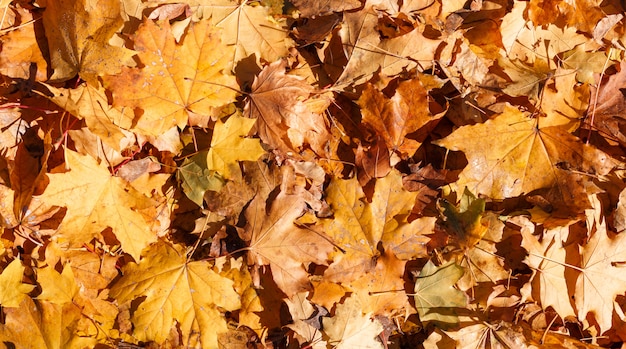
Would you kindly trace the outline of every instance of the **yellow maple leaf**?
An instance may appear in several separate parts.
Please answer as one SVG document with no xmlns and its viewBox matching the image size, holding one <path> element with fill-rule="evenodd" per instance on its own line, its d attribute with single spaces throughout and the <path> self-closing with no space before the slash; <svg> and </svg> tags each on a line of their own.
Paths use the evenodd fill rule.
<svg viewBox="0 0 626 349">
<path fill-rule="evenodd" d="M 119 72 L 121 65 L 134 65 L 132 58 L 133 52 L 127 49 L 113 46 L 108 43 L 112 36 L 119 30 L 123 23 L 120 13 L 120 1 L 98 0 L 94 1 L 82 0 L 77 1 L 69 0 L 56 0 L 52 1 L 44 1 L 43 23 L 49 47 L 51 66 L 54 72 L 50 79 L 63 81 L 73 78 L 77 73 L 90 84 L 94 86 L 98 85 L 97 77 L 106 74 L 115 74 Z"/>
<path fill-rule="evenodd" d="M 42 293 L 36 298 L 38 299 L 48 301 L 52 303 L 61 305 L 72 302 L 73 298 L 78 292 L 78 287 L 71 267 L 68 262 L 64 267 L 62 273 L 58 273 L 53 267 L 37 268 L 37 282 L 41 285 Z"/>
<path fill-rule="evenodd" d="M 0 341 L 10 348 L 34 348 L 57 349 L 81 349 L 96 346 L 96 338 L 81 336 L 78 332 L 78 325 L 81 318 L 81 309 L 72 303 L 60 305 L 44 301 L 36 301 L 28 297 L 16 308 L 5 309 L 6 317 L 4 322 L 0 327 Z"/>
<path fill-rule="evenodd" d="M 258 139 L 250 139 L 245 137 L 255 124 L 256 120 L 242 117 L 238 115 L 232 115 L 224 123 L 220 120 L 216 123 L 211 140 L 211 145 L 207 155 L 207 169 L 219 172 L 224 178 L 228 179 L 233 178 L 232 171 L 239 171 L 238 161 L 256 161 L 259 157 L 265 153 Z"/>
<path fill-rule="evenodd" d="M 150 208 L 156 205 L 155 201 L 137 191 L 127 182 L 120 178 L 112 176 L 105 164 L 99 164 L 92 158 L 66 149 L 66 163 L 70 168 L 70 172 L 48 174 L 50 182 L 40 199 L 49 204 L 67 208 L 67 213 L 57 231 L 55 236 L 58 241 L 76 247 L 88 242 L 106 228 L 111 227 L 118 240 L 121 242 L 122 248 L 137 260 L 143 248 L 156 240 L 156 233 L 152 231 L 153 222 L 137 211 Z"/>
<path fill-rule="evenodd" d="M 226 320 L 218 308 L 233 312 L 241 307 L 240 297 L 234 289 L 233 281 L 213 271 L 207 261 L 188 262 L 182 249 L 163 242 L 159 242 L 146 251 L 143 258 L 138 264 L 130 263 L 123 270 L 123 277 L 111 287 L 110 295 L 120 303 L 131 301 L 142 296 L 147 296 L 133 313 L 134 335 L 141 341 L 153 340 L 161 344 L 167 337 L 168 332 L 177 320 L 186 342 L 192 333 L 199 333 L 203 348 L 216 348 L 218 334 L 227 331 Z"/>
<path fill-rule="evenodd" d="M 571 201 L 576 193 L 574 189 L 567 187 L 568 177 L 573 171 L 605 175 L 615 166 L 615 161 L 599 150 L 582 142 L 576 137 L 567 132 L 567 126 L 543 126 L 543 118 L 530 118 L 515 107 L 507 106 L 500 115 L 481 124 L 461 127 L 447 137 L 433 143 L 454 150 L 461 150 L 467 155 L 469 164 L 460 175 L 456 184 L 459 189 L 465 187 L 478 195 L 486 195 L 494 199 L 503 199 L 513 197 L 542 188 L 554 188 L 561 202 Z M 493 137 L 494 133 L 500 136 Z"/>
<path fill-rule="evenodd" d="M 87 84 L 83 84 L 71 89 L 58 88 L 45 84 L 46 88 L 54 94 L 49 99 L 79 119 L 84 119 L 90 131 L 101 138 L 106 144 L 116 150 L 120 151 L 120 142 L 125 136 L 122 129 L 128 129 L 132 128 L 133 114 L 129 109 L 124 110 L 109 106 L 106 94 L 104 89 Z"/>
<path fill-rule="evenodd" d="M 383 330 L 383 326 L 379 321 L 370 319 L 370 314 L 363 314 L 361 304 L 359 300 L 356 296 L 351 296 L 344 301 L 344 303 L 337 305 L 335 316 L 329 318 L 325 316 L 322 320 L 324 332 L 328 335 L 330 344 L 339 349 L 359 348 L 376 349 L 382 349 L 384 345 L 376 338 Z"/>
<path fill-rule="evenodd" d="M 373 260 L 380 255 L 376 245 L 384 239 L 383 244 L 385 248 L 394 249 L 388 241 L 396 241 L 394 232 L 399 232 L 401 227 L 408 224 L 401 219 L 396 221 L 395 217 L 408 215 L 412 208 L 417 194 L 403 190 L 401 174 L 396 170 L 392 170 L 386 177 L 377 180 L 371 203 L 367 203 L 363 191 L 356 178 L 345 180 L 333 178 L 326 191 L 327 200 L 334 212 L 334 219 L 324 219 L 320 222 L 325 227 L 325 231 L 337 245 L 342 247 L 346 252 L 336 252 L 333 257 L 334 261 L 324 275 L 328 280 L 338 282 L 345 282 L 356 279 L 366 272 L 374 268 Z"/>
<path fill-rule="evenodd" d="M 288 55 L 292 42 L 286 29 L 287 23 L 285 18 L 272 18 L 267 8 L 263 6 L 251 5 L 248 1 L 234 0 L 215 0 L 208 2 L 204 1 L 197 14 L 203 18 L 211 21 L 215 26 L 223 28 L 222 40 L 228 47 L 234 47 L 234 50 L 225 51 L 221 52 L 234 67 L 241 59 L 251 56 L 264 61 L 271 62 Z"/>
<path fill-rule="evenodd" d="M 205 20 L 191 24 L 187 32 L 177 45 L 168 21 L 154 22 L 146 19 L 139 28 L 134 38 L 134 49 L 138 51 L 138 57 L 145 66 L 141 68 L 124 68 L 119 75 L 105 77 L 105 84 L 113 93 L 114 106 L 138 108 L 144 111 L 137 113 L 136 122 L 132 130 L 148 135 L 159 136 L 174 126 L 183 127 L 187 124 L 189 117 L 197 114 L 210 115 L 218 115 L 217 109 L 234 101 L 236 84 L 235 78 L 223 72 L 229 61 L 228 54 L 234 49 L 221 43 L 218 31 Z"/>
<path fill-rule="evenodd" d="M 0 275 L 0 304 L 4 307 L 19 307 L 21 302 L 26 298 L 28 298 L 27 294 L 35 288 L 35 285 L 29 285 L 22 282 L 25 268 L 19 259 L 14 259 L 2 272 Z"/>
</svg>

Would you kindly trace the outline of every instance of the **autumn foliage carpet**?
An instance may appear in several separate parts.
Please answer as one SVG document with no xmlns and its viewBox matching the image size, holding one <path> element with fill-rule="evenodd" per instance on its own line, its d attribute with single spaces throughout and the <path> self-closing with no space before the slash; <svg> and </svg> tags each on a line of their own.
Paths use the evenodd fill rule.
<svg viewBox="0 0 626 349">
<path fill-rule="evenodd" d="M 615 0 L 345 0 L 179 0 L 0 0 L 0 340 L 6 348 L 509 348 L 625 348 L 626 322 L 626 26 L 624 2 Z"/>
</svg>

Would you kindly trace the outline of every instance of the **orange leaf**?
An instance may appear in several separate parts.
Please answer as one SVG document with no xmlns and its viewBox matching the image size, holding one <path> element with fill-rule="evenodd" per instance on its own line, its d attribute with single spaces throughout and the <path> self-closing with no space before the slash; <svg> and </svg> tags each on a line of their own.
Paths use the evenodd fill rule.
<svg viewBox="0 0 626 349">
<path fill-rule="evenodd" d="M 228 53 L 233 50 L 220 42 L 219 32 L 205 20 L 192 24 L 182 39 L 180 44 L 176 43 L 168 21 L 155 22 L 146 19 L 136 33 L 134 39 L 134 47 L 141 61 L 145 66 L 141 68 L 124 68 L 120 75 L 105 77 L 105 85 L 112 91 L 115 106 L 135 108 L 142 109 L 143 113 L 136 113 L 136 124 L 132 130 L 148 135 L 158 136 L 175 126 L 182 128 L 187 124 L 189 117 L 198 114 L 217 116 L 219 107 L 225 106 L 234 100 L 236 84 L 235 78 L 222 72 L 228 63 Z"/>
</svg>

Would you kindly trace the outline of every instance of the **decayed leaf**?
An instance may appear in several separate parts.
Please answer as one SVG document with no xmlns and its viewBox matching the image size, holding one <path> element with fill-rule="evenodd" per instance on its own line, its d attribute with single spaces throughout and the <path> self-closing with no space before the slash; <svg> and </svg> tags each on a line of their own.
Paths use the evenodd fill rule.
<svg viewBox="0 0 626 349">
<path fill-rule="evenodd" d="M 463 276 L 463 268 L 453 263 L 437 267 L 430 260 L 421 270 L 415 284 L 415 303 L 422 322 L 435 322 L 440 326 L 446 327 L 457 324 L 459 320 L 456 314 L 456 309 L 466 307 L 467 299 L 464 293 L 454 287 L 455 283 Z"/>
<path fill-rule="evenodd" d="M 20 260 L 16 258 L 5 268 L 0 275 L 0 306 L 14 308 L 19 307 L 23 300 L 28 297 L 27 294 L 31 292 L 35 287 L 35 285 L 29 285 L 22 282 L 25 268 Z"/>
<path fill-rule="evenodd" d="M 310 0 L 294 0 L 293 3 L 299 10 L 302 17 L 311 17 L 327 15 L 336 12 L 340 12 L 355 9 L 361 6 L 361 0 L 324 0 L 320 1 Z"/>
<path fill-rule="evenodd" d="M 138 53 L 138 57 L 145 66 L 141 68 L 124 68 L 119 75 L 105 77 L 105 84 L 108 89 L 113 91 L 114 106 L 121 107 L 138 108 L 144 111 L 136 114 L 133 130 L 148 135 L 158 136 L 174 126 L 183 127 L 187 124 L 190 115 L 199 114 L 217 116 L 217 108 L 227 105 L 234 100 L 236 84 L 234 77 L 225 74 L 224 70 L 228 62 L 227 52 L 231 52 L 232 48 L 221 44 L 218 31 L 205 20 L 190 25 L 180 44 L 176 43 L 168 21 L 155 22 L 146 19 L 134 36 L 134 48 Z"/>
<path fill-rule="evenodd" d="M 251 237 L 248 259 L 250 264 L 263 265 L 270 265 L 274 280 L 281 289 L 289 296 L 310 289 L 310 282 L 305 268 L 311 263 L 322 265 L 327 264 L 328 255 L 333 251 L 333 245 L 320 233 L 299 227 L 294 223 L 296 219 L 303 215 L 306 204 L 302 195 L 295 193 L 291 195 L 281 192 L 276 197 L 270 207 L 266 208 L 267 214 L 254 208 L 246 210 L 246 216 L 248 223 L 246 230 L 251 231 Z"/>
<path fill-rule="evenodd" d="M 279 60 L 266 67 L 255 79 L 244 110 L 245 116 L 256 119 L 256 125 L 253 132 L 258 134 L 262 141 L 274 149 L 281 157 L 291 153 L 297 153 L 304 142 L 311 144 L 322 143 L 329 136 L 323 116 L 310 110 L 303 102 L 315 90 L 302 77 L 285 73 L 286 61 Z M 291 129 L 297 130 L 297 134 L 290 133 Z"/>
<path fill-rule="evenodd" d="M 98 86 L 97 77 L 102 75 L 119 73 L 122 65 L 134 65 L 132 58 L 133 52 L 120 47 L 111 46 L 108 42 L 111 38 L 122 25 L 123 21 L 120 15 L 120 2 L 105 0 L 91 1 L 49 0 L 44 2 L 45 10 L 43 16 L 43 21 L 51 57 L 51 66 L 54 72 L 50 79 L 64 81 L 70 79 L 78 73 L 82 79 L 86 80 L 90 85 Z"/>
<path fill-rule="evenodd" d="M 605 154 L 591 146 L 583 143 L 576 137 L 556 125 L 543 127 L 541 118 L 529 118 L 515 107 L 507 106 L 502 114 L 482 124 L 461 127 L 449 136 L 434 143 L 452 150 L 461 150 L 467 155 L 469 164 L 460 175 L 457 184 L 459 188 L 467 187 L 473 192 L 496 199 L 510 198 L 542 188 L 550 188 L 565 181 L 571 171 L 580 171 L 593 174 L 606 175 L 614 166 L 615 162 Z M 554 188 L 563 201 L 575 200 L 575 196 L 571 189 L 561 185 Z M 494 133 L 501 136 L 492 137 Z"/>
<path fill-rule="evenodd" d="M 161 242 L 148 249 L 139 264 L 131 263 L 123 269 L 124 276 L 111 287 L 111 296 L 121 303 L 128 302 L 142 296 L 147 296 L 133 313 L 132 320 L 135 328 L 134 335 L 137 339 L 144 341 L 153 340 L 161 344 L 166 338 L 169 330 L 174 324 L 174 320 L 178 322 L 184 339 L 189 339 L 192 332 L 199 333 L 202 347 L 217 347 L 217 335 L 227 330 L 226 322 L 218 307 L 231 312 L 241 307 L 240 297 L 233 288 L 233 281 L 224 277 L 213 271 L 207 261 L 188 262 L 183 251 L 179 248 Z"/>
<path fill-rule="evenodd" d="M 48 174 L 50 182 L 40 199 L 50 204 L 67 208 L 67 213 L 55 236 L 58 241 L 73 246 L 81 246 L 100 234 L 106 227 L 111 227 L 113 232 L 121 243 L 124 249 L 138 261 L 142 249 L 157 240 L 156 234 L 152 230 L 152 223 L 138 211 L 156 206 L 155 201 L 139 192 L 122 179 L 112 176 L 105 164 L 98 164 L 93 158 L 66 150 L 66 162 L 70 168 L 69 172 L 62 173 Z"/>
<path fill-rule="evenodd" d="M 359 348 L 368 349 L 383 349 L 383 344 L 375 338 L 383 331 L 383 327 L 378 320 L 371 320 L 369 314 L 363 314 L 360 302 L 355 296 L 347 298 L 342 304 L 338 304 L 334 317 L 323 317 L 323 328 L 330 340 L 330 344 L 339 349 Z"/>
<path fill-rule="evenodd" d="M 238 161 L 257 161 L 265 152 L 258 139 L 251 139 L 245 138 L 256 121 L 236 115 L 231 115 L 225 123 L 220 120 L 215 125 L 211 141 L 211 145 L 207 155 L 207 168 L 218 172 L 226 179 L 230 179 L 234 177 L 241 177 L 232 175 L 233 171 L 239 172 Z"/>
<path fill-rule="evenodd" d="M 428 107 L 428 94 L 418 78 L 412 80 L 401 82 L 397 88 L 393 97 L 388 99 L 382 92 L 376 90 L 372 85 L 368 84 L 357 103 L 361 106 L 361 110 L 363 117 L 362 121 L 367 124 L 379 135 L 384 139 L 388 149 L 397 152 L 404 158 L 412 156 L 421 144 L 418 140 L 406 136 L 417 131 L 428 123 L 438 118 L 430 114 Z"/>
<path fill-rule="evenodd" d="M 9 308 L 5 310 L 6 314 L 5 322 L 0 327 L 0 339 L 5 345 L 15 348 L 77 349 L 82 349 L 86 347 L 93 347 L 97 344 L 95 338 L 79 336 L 78 327 L 81 316 L 81 309 L 73 304 L 58 305 L 44 301 L 34 301 L 27 296 L 24 301 L 19 304 L 19 308 Z"/>
</svg>

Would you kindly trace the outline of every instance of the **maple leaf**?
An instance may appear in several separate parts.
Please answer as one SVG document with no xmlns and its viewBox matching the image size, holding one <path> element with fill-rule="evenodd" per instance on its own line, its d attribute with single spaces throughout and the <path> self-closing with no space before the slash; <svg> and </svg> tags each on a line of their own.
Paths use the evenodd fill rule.
<svg viewBox="0 0 626 349">
<path fill-rule="evenodd" d="M 64 266 L 62 273 L 58 273 L 53 267 L 37 268 L 37 281 L 42 289 L 42 293 L 36 297 L 38 299 L 61 305 L 72 302 L 73 298 L 78 292 L 78 287 L 70 264 L 69 263 Z"/>
<path fill-rule="evenodd" d="M 408 298 L 404 288 L 404 276 L 406 260 L 400 260 L 391 252 L 384 252 L 376 261 L 376 265 L 373 270 L 363 274 L 359 279 L 344 285 L 347 288 L 353 290 L 353 296 L 358 298 L 364 313 L 369 313 L 375 315 L 393 316 L 394 315 L 404 315 L 403 312 L 408 313 L 411 307 L 408 302 Z"/>
<path fill-rule="evenodd" d="M 123 21 L 120 15 L 120 2 L 105 0 L 89 1 L 56 0 L 52 1 L 44 1 L 43 25 L 44 25 L 50 53 L 51 67 L 54 71 L 50 79 L 63 81 L 73 78 L 77 73 L 91 85 L 98 86 L 97 76 L 120 73 L 120 65 L 135 65 L 132 60 L 133 52 L 120 47 L 111 46 L 108 42 L 111 38 L 122 25 Z"/>
<path fill-rule="evenodd" d="M 569 227 L 567 226 L 544 231 L 540 241 L 536 236 L 532 235 L 535 229 L 534 224 L 525 219 L 516 224 L 522 224 L 520 231 L 522 236 L 522 247 L 527 250 L 529 254 L 524 262 L 533 269 L 532 288 L 533 295 L 539 300 L 544 308 L 552 306 L 559 315 L 564 318 L 575 314 L 570 298 L 571 291 L 566 276 L 566 262 L 567 252 L 562 243 L 567 240 L 567 236 L 569 233 Z"/>
<path fill-rule="evenodd" d="M 456 185 L 460 188 L 467 187 L 473 192 L 496 199 L 510 198 L 542 188 L 553 188 L 562 201 L 571 201 L 574 192 L 563 184 L 571 171 L 606 175 L 615 165 L 615 161 L 599 150 L 581 141 L 558 126 L 543 126 L 540 118 L 531 119 L 514 107 L 507 106 L 502 114 L 482 124 L 461 127 L 447 137 L 433 143 L 454 150 L 460 150 L 465 153 L 471 166 L 466 167 L 460 175 Z M 503 136 L 491 137 L 495 132 Z"/>
<path fill-rule="evenodd" d="M 191 24 L 180 44 L 176 43 L 168 21 L 154 22 L 146 19 L 139 28 L 134 37 L 134 48 L 145 67 L 139 68 L 124 68 L 119 75 L 104 77 L 105 86 L 113 92 L 114 106 L 143 109 L 143 113 L 137 113 L 133 130 L 148 135 L 158 136 L 174 126 L 181 128 L 187 124 L 189 117 L 198 114 L 217 116 L 217 108 L 227 105 L 234 100 L 236 83 L 234 77 L 227 75 L 223 72 L 228 60 L 227 53 L 233 50 L 220 42 L 218 31 L 205 20 Z"/>
<path fill-rule="evenodd" d="M 111 175 L 106 165 L 97 163 L 93 158 L 66 150 L 66 163 L 71 168 L 69 172 L 62 173 L 48 174 L 50 182 L 40 199 L 50 204 L 67 208 L 67 213 L 56 233 L 56 239 L 75 247 L 88 242 L 107 227 L 111 227 L 117 238 L 121 243 L 124 250 L 137 260 L 142 249 L 156 240 L 156 235 L 152 230 L 153 224 L 138 211 L 156 206 L 155 201 L 139 192 L 122 179 Z"/>
<path fill-rule="evenodd" d="M 142 296 L 147 296 L 133 314 L 132 321 L 135 327 L 134 334 L 141 341 L 153 340 L 161 344 L 165 340 L 168 331 L 177 320 L 184 338 L 189 339 L 192 332 L 199 333 L 202 347 L 217 347 L 217 334 L 227 331 L 226 322 L 218 307 L 231 312 L 241 307 L 240 297 L 233 288 L 233 281 L 216 273 L 207 261 L 188 262 L 182 249 L 160 241 L 146 251 L 139 264 L 131 263 L 123 268 L 123 277 L 112 285 L 110 295 L 122 304 Z"/>
<path fill-rule="evenodd" d="M 371 320 L 369 314 L 363 314 L 360 302 L 355 296 L 347 298 L 342 304 L 337 305 L 334 317 L 325 317 L 322 319 L 323 325 L 323 330 L 329 338 L 329 343 L 335 346 L 333 348 L 344 349 L 352 348 L 375 349 L 383 348 L 383 344 L 375 338 L 383 331 L 383 327 L 378 320 Z"/>
<path fill-rule="evenodd" d="M 299 227 L 294 223 L 296 219 L 303 215 L 306 204 L 302 195 L 296 193 L 289 195 L 281 191 L 270 206 L 266 208 L 267 214 L 255 209 L 249 209 L 245 212 L 248 223 L 246 227 L 251 237 L 249 248 L 248 260 L 250 264 L 260 265 L 270 265 L 274 280 L 280 289 L 289 296 L 310 289 L 310 282 L 305 268 L 311 263 L 322 265 L 327 264 L 328 255 L 333 251 L 333 245 L 320 233 Z"/>
<path fill-rule="evenodd" d="M 200 7 L 198 15 L 210 21 L 217 27 L 223 28 L 222 41 L 229 46 L 233 46 L 234 50 L 228 52 L 225 56 L 233 65 L 245 58 L 252 56 L 267 62 L 273 62 L 288 55 L 292 42 L 289 38 L 289 32 L 286 28 L 287 24 L 285 18 L 273 18 L 265 6 L 251 5 L 248 1 L 234 0 L 217 0 L 203 3 Z"/>
<path fill-rule="evenodd" d="M 312 17 L 328 15 L 334 12 L 341 12 L 355 9 L 361 6 L 361 0 L 325 0 L 321 1 L 309 0 L 294 0 L 293 3 L 299 10 L 302 17 Z"/>
<path fill-rule="evenodd" d="M 327 315 L 327 311 L 320 307 L 316 308 L 307 298 L 309 292 L 303 292 L 295 295 L 291 298 L 285 300 L 294 323 L 286 326 L 296 333 L 298 339 L 301 345 L 305 343 L 311 343 L 313 349 L 323 349 L 327 348 L 327 343 L 322 338 L 321 325 L 320 321 L 322 316 Z"/>
<path fill-rule="evenodd" d="M 440 326 L 448 326 L 458 324 L 458 320 L 455 309 L 466 307 L 467 299 L 464 293 L 454 287 L 455 283 L 463 276 L 463 268 L 453 263 L 449 263 L 441 266 L 435 266 L 432 261 L 428 261 L 421 271 L 415 282 L 415 303 L 422 322 L 435 322 Z"/>
<path fill-rule="evenodd" d="M 41 46 L 37 44 L 40 40 L 45 40 L 41 32 L 35 29 L 35 17 L 38 21 L 41 17 L 23 8 L 19 7 L 13 10 L 19 14 L 22 24 L 3 36 L 2 43 L 2 49 L 0 52 L 0 73 L 15 78 L 30 79 L 34 67 L 35 74 L 31 77 L 38 81 L 43 81 L 47 79 L 46 72 L 48 65 L 44 57 L 49 52 L 42 52 Z"/>
<path fill-rule="evenodd" d="M 388 99 L 382 92 L 376 90 L 372 85 L 368 84 L 357 102 L 361 107 L 361 111 L 363 116 L 362 121 L 374 129 L 384 140 L 389 150 L 397 152 L 404 158 L 412 156 L 421 144 L 418 140 L 406 136 L 417 131 L 430 122 L 434 121 L 443 115 L 433 116 L 428 109 L 428 94 L 418 78 L 401 82 L 395 90 L 394 96 Z"/>
<path fill-rule="evenodd" d="M 622 234 L 615 235 L 607 230 L 606 222 L 601 215 L 602 206 L 599 199 L 594 195 L 591 199 L 594 208 L 587 210 L 587 224 L 590 230 L 588 241 L 580 249 L 580 274 L 576 281 L 575 302 L 579 320 L 586 319 L 589 313 L 593 312 L 602 334 L 612 326 L 612 317 L 615 297 L 624 293 L 626 289 L 626 278 L 621 267 L 626 261 L 626 235 Z"/>
<path fill-rule="evenodd" d="M 8 346 L 15 348 L 77 349 L 82 349 L 86 347 L 93 347 L 97 344 L 95 338 L 79 335 L 78 330 L 79 321 L 81 317 L 81 309 L 73 304 L 58 305 L 44 301 L 34 301 L 27 296 L 18 308 L 7 308 L 5 321 L 0 327 L 0 340 Z"/>
<path fill-rule="evenodd" d="M 626 137 L 624 130 L 626 116 L 623 111 L 626 110 L 626 99 L 622 91 L 626 83 L 626 62 L 621 62 L 618 67 L 618 72 L 612 75 L 605 81 L 599 81 L 594 85 L 600 85 L 600 88 L 592 86 L 590 93 L 591 99 L 589 103 L 590 107 L 588 113 L 592 118 L 592 126 L 599 131 L 597 132 L 610 142 L 618 141 L 621 144 L 626 144 Z"/>
<path fill-rule="evenodd" d="M 218 172 L 226 179 L 233 178 L 233 171 L 239 172 L 238 161 L 257 161 L 265 152 L 258 139 L 253 139 L 243 138 L 249 133 L 256 121 L 236 115 L 231 115 L 225 123 L 220 120 L 215 125 L 209 150 L 207 156 L 207 168 Z"/>
<path fill-rule="evenodd" d="M 125 136 L 123 129 L 128 129 L 132 128 L 133 117 L 129 110 L 121 110 L 117 108 L 110 107 L 104 89 L 87 84 L 82 84 L 77 87 L 70 89 L 60 89 L 49 85 L 45 85 L 48 90 L 54 95 L 49 99 L 79 119 L 84 119 L 90 131 L 101 138 L 106 144 L 116 150 L 120 150 L 120 143 Z"/>
<path fill-rule="evenodd" d="M 19 307 L 23 300 L 28 297 L 27 294 L 31 292 L 35 287 L 35 285 L 30 285 L 22 283 L 25 268 L 22 264 L 20 260 L 16 258 L 6 267 L 4 269 L 0 275 L 0 304 L 4 307 L 14 308 Z"/>
<path fill-rule="evenodd" d="M 207 156 L 210 151 L 202 151 L 184 160 L 181 166 L 178 168 L 177 175 L 183 189 L 188 198 L 201 207 L 203 206 L 204 196 L 207 191 L 213 191 L 218 192 L 224 187 L 225 181 L 223 177 L 218 173 L 208 168 L 207 161 Z"/>
<path fill-rule="evenodd" d="M 345 252 L 336 252 L 333 257 L 334 261 L 325 273 L 325 277 L 330 281 L 340 281 L 347 282 L 355 279 L 362 273 L 370 270 L 375 266 L 371 263 L 379 254 L 377 247 L 383 236 L 390 240 L 394 239 L 394 233 L 400 226 L 408 224 L 401 219 L 396 221 L 395 216 L 409 215 L 414 202 L 416 194 L 403 190 L 401 174 L 393 169 L 387 176 L 376 181 L 374 193 L 371 203 L 366 203 L 363 191 L 356 178 L 345 180 L 333 178 L 326 191 L 326 199 L 329 203 L 334 213 L 334 218 L 321 220 L 324 230 Z"/>
<path fill-rule="evenodd" d="M 465 188 L 457 208 L 445 199 L 438 200 L 437 205 L 444 221 L 444 225 L 449 232 L 453 234 L 460 246 L 466 250 L 476 245 L 483 237 L 487 231 L 487 227 L 480 222 L 485 209 L 485 200 L 477 197 Z"/>
<path fill-rule="evenodd" d="M 311 111 L 303 104 L 303 100 L 307 99 L 314 90 L 312 86 L 308 84 L 304 78 L 291 74 L 285 74 L 286 61 L 280 60 L 267 66 L 255 79 L 252 85 L 252 91 L 248 96 L 244 111 L 245 116 L 256 119 L 256 125 L 253 132 L 258 134 L 262 141 L 277 151 L 281 157 L 293 152 L 298 152 L 298 148 L 306 139 L 310 144 L 321 143 L 328 137 L 324 119 L 322 115 Z M 297 130 L 299 135 L 298 139 L 289 133 L 292 127 Z M 322 140 L 313 141 L 318 137 Z"/>
</svg>

